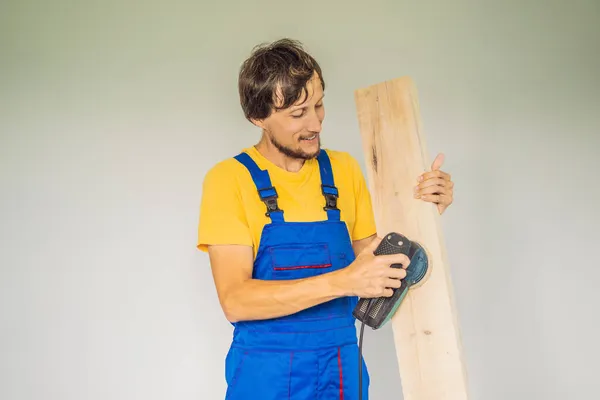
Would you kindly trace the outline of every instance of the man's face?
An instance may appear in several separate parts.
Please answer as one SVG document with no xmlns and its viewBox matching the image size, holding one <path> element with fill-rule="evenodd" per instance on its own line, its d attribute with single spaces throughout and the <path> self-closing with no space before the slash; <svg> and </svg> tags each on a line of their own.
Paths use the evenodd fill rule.
<svg viewBox="0 0 600 400">
<path fill-rule="evenodd" d="M 286 109 L 274 111 L 269 117 L 264 120 L 255 122 L 258 126 L 262 128 L 267 138 L 277 149 L 288 157 L 307 160 L 316 157 L 320 150 L 320 134 L 325 113 L 323 103 L 324 94 L 320 80 L 316 73 L 306 86 L 306 96 L 301 96 L 299 102 Z"/>
</svg>

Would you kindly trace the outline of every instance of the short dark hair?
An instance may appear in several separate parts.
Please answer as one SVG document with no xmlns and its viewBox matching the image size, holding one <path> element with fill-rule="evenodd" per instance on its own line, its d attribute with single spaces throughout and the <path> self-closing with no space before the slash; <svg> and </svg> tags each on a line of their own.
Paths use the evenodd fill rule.
<svg viewBox="0 0 600 400">
<path fill-rule="evenodd" d="M 284 109 L 296 103 L 302 95 L 306 95 L 306 85 L 316 71 L 324 91 L 325 85 L 321 69 L 316 60 L 304 50 L 302 43 L 288 38 L 284 38 L 273 42 L 256 46 L 252 51 L 250 56 L 243 62 L 239 72 L 238 87 L 241 105 L 245 116 L 248 120 L 253 119 L 263 119 L 268 117 L 274 109 Z M 278 90 L 282 98 L 277 98 Z"/>
</svg>

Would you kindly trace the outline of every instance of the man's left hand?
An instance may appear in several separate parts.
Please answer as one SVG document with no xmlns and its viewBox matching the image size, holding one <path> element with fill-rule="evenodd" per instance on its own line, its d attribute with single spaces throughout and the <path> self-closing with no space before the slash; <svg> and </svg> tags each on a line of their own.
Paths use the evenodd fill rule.
<svg viewBox="0 0 600 400">
<path fill-rule="evenodd" d="M 422 174 L 417 178 L 418 182 L 414 189 L 414 197 L 427 202 L 431 202 L 436 204 L 440 215 L 453 203 L 453 189 L 454 185 L 449 174 L 440 170 L 444 160 L 444 154 L 438 154 L 433 163 L 430 171 Z"/>
</svg>

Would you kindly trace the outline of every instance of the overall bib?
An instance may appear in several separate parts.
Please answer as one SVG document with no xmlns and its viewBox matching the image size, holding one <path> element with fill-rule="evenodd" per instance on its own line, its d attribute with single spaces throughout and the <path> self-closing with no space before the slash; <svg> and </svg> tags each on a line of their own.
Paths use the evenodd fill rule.
<svg viewBox="0 0 600 400">
<path fill-rule="evenodd" d="M 354 297 L 341 297 L 285 317 L 255 321 L 245 321 L 234 323 L 233 340 L 226 359 L 227 400 L 358 400 L 358 350 L 355 323 L 352 311 L 358 300 Z M 249 170 L 261 198 L 267 206 L 267 214 L 271 220 L 263 229 L 253 271 L 253 278 L 263 280 L 285 280 L 305 278 L 327 273 L 344 268 L 354 260 L 354 253 L 346 224 L 340 220 L 340 211 L 337 207 L 338 190 L 335 186 L 330 161 L 326 152 L 322 150 L 318 157 L 327 220 L 312 222 L 285 222 L 283 210 L 278 208 L 276 188 L 272 187 L 268 171 L 261 169 L 245 152 L 234 157 Z M 369 375 L 364 361 L 361 366 L 363 382 L 363 399 L 368 400 Z"/>
</svg>

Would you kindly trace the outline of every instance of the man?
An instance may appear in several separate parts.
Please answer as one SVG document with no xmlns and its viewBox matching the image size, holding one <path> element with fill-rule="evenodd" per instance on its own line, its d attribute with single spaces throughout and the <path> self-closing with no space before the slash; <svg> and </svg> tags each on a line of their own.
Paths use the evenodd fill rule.
<svg viewBox="0 0 600 400">
<path fill-rule="evenodd" d="M 393 263 L 410 264 L 404 255 L 374 256 L 373 252 L 379 243 L 368 189 L 357 161 L 345 152 L 321 149 L 320 134 L 325 113 L 323 100 L 325 84 L 319 64 L 295 41 L 287 39 L 257 47 L 241 67 L 239 78 L 239 92 L 242 108 L 247 119 L 263 131 L 260 141 L 234 157 L 220 162 L 209 171 L 204 179 L 197 248 L 208 252 L 213 276 L 220 303 L 226 317 L 234 326 L 233 341 L 226 358 L 227 400 L 253 399 L 260 400 L 292 399 L 297 400 L 358 399 L 358 351 L 356 330 L 352 312 L 358 297 L 390 296 L 406 273 L 404 269 L 388 268 Z M 436 203 L 441 214 L 452 202 L 453 194 L 451 177 L 439 170 L 442 159 L 437 157 L 432 171 L 423 174 L 421 182 L 415 177 L 415 198 Z M 369 374 L 362 363 L 363 399 L 368 400 Z"/>
</svg>

